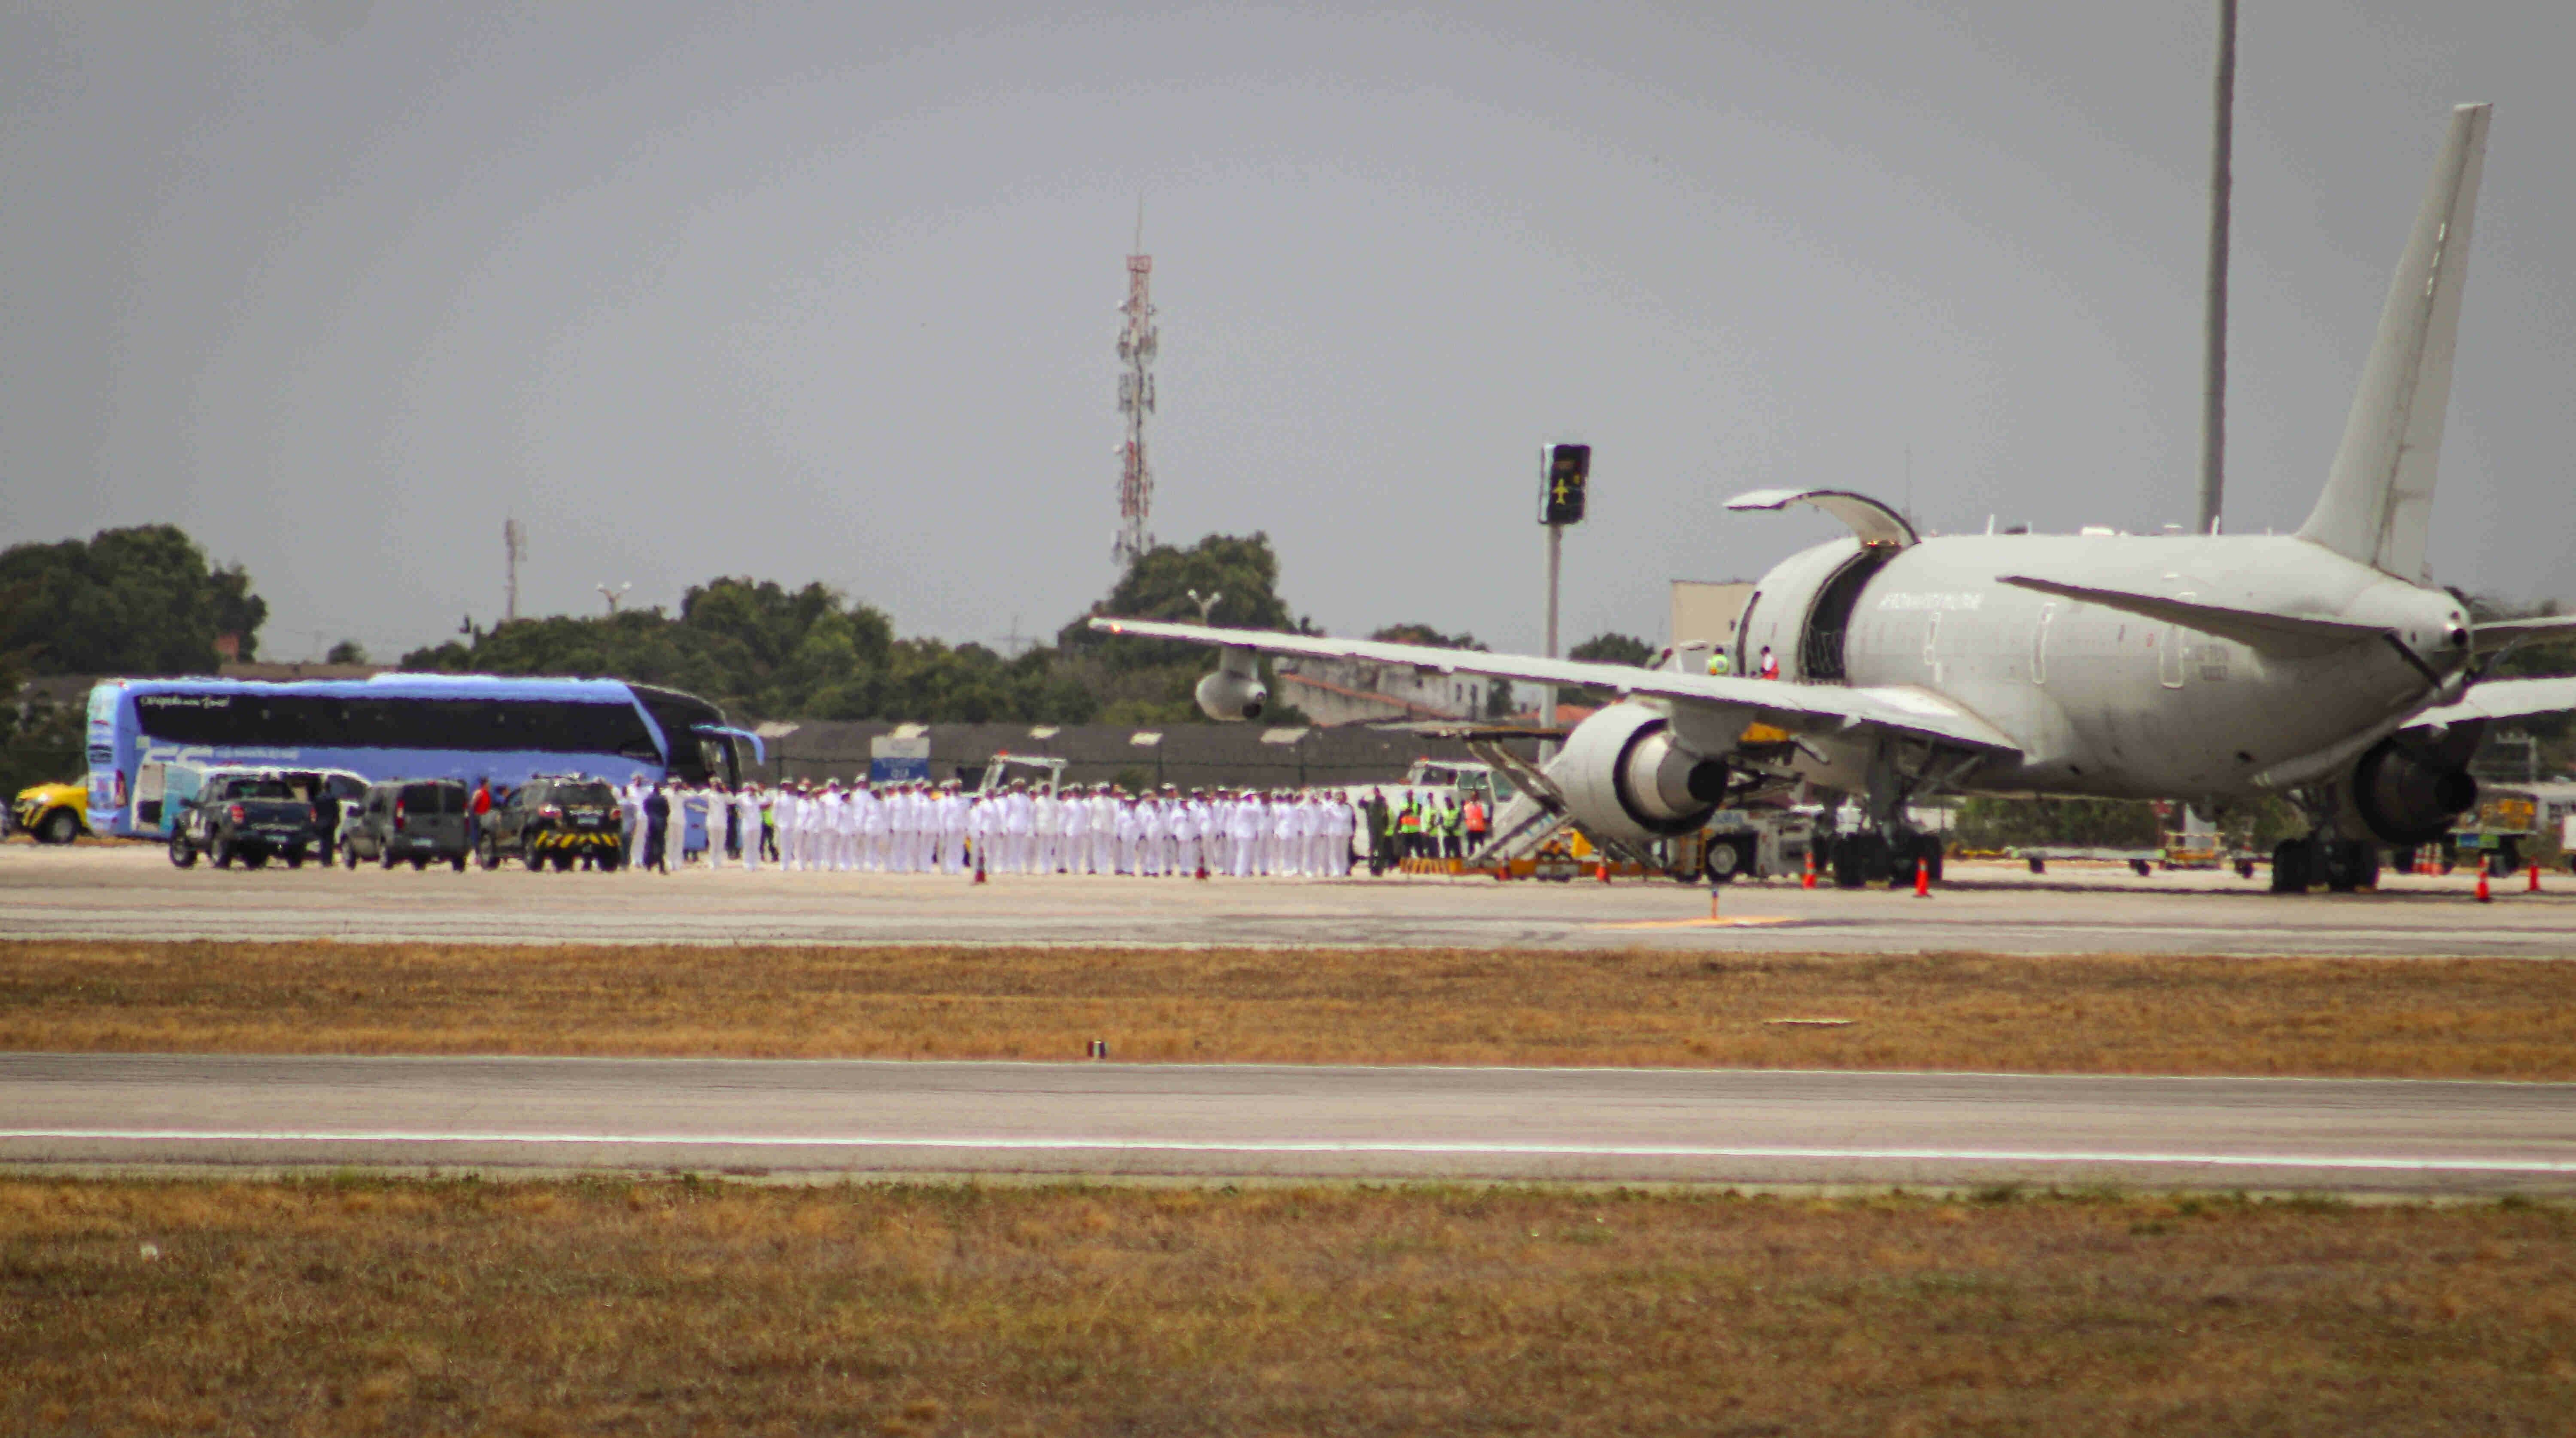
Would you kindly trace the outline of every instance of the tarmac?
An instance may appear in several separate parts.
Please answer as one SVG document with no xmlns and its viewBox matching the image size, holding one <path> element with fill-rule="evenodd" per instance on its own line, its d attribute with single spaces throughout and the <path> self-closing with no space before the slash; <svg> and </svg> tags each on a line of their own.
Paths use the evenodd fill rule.
<svg viewBox="0 0 2576 1438">
<path fill-rule="evenodd" d="M 359 1167 L 494 1173 L 691 1172 L 798 1181 L 967 1172 L 1005 1176 L 1688 1183 L 1756 1185 L 2035 1185 L 2399 1194 L 2576 1194 L 2576 1084 L 1957 1074 L 1151 1065 L 0 1054 L 0 1165 L 61 1170 L 270 1171 Z"/>
<path fill-rule="evenodd" d="M 1903 890 L 1802 889 L 1795 880 L 1744 881 L 1715 890 L 1662 880 L 1554 882 L 1395 876 L 1338 880 L 995 876 L 983 885 L 961 877 L 684 870 L 670 875 L 357 869 L 176 870 L 156 845 L 91 843 L 53 849 L 19 842 L 0 845 L 0 935 L 23 938 L 505 942 L 1361 946 L 1837 952 L 1949 951 L 2561 958 L 2576 952 L 2576 877 L 2552 872 L 2534 895 L 2521 875 L 2493 882 L 2493 903 L 2474 901 L 2474 875 L 2390 876 L 2375 894 L 2278 896 L 2230 871 L 2131 873 L 2124 865 L 2058 863 L 2043 877 L 2014 862 L 1955 862 L 1928 899 Z"/>
</svg>

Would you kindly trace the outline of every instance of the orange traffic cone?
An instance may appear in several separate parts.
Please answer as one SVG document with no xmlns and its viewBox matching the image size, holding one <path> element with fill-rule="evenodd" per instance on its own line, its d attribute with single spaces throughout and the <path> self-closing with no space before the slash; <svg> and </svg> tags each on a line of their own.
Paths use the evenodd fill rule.
<svg viewBox="0 0 2576 1438">
<path fill-rule="evenodd" d="M 1802 883 L 1802 889 L 1813 890 L 1817 885 L 1817 865 L 1814 851 L 1811 847 L 1806 853 Z"/>
<path fill-rule="evenodd" d="M 1610 873 L 1606 859 L 1599 862 L 1597 866 L 1597 876 L 1600 883 L 1607 884 L 1611 882 Z"/>
<path fill-rule="evenodd" d="M 2541 865 L 2535 861 L 2529 867 L 2528 892 L 2540 892 Z"/>
<path fill-rule="evenodd" d="M 2484 903 L 2491 902 L 2492 898 L 2486 866 L 2481 862 L 2477 875 L 2475 897 L 2478 902 Z"/>
<path fill-rule="evenodd" d="M 1917 898 L 1930 897 L 1929 864 L 1918 858 L 1915 865 L 1914 893 Z"/>
<path fill-rule="evenodd" d="M 976 885 L 982 885 L 988 882 L 983 848 L 978 844 L 975 851 L 975 865 L 972 883 Z"/>
</svg>

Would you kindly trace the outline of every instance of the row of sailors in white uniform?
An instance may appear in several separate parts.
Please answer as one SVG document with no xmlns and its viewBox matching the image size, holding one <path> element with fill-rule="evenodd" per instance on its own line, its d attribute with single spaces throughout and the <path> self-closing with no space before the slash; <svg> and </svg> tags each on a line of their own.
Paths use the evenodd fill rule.
<svg viewBox="0 0 2576 1438">
<path fill-rule="evenodd" d="M 980 854 L 989 873 L 1192 875 L 1201 869 L 1236 876 L 1342 876 L 1351 871 L 1361 814 L 1347 794 L 1204 790 L 1185 795 L 1174 786 L 1138 798 L 1104 783 L 1052 795 L 1018 780 L 1006 789 L 967 796 L 953 780 L 935 786 L 924 780 L 879 786 L 789 781 L 772 794 L 755 783 L 729 794 L 720 785 L 671 795 L 675 819 L 704 823 L 711 867 L 724 867 L 725 808 L 730 805 L 745 869 L 759 869 L 763 812 L 773 827 L 780 866 L 791 871 L 963 874 Z"/>
</svg>

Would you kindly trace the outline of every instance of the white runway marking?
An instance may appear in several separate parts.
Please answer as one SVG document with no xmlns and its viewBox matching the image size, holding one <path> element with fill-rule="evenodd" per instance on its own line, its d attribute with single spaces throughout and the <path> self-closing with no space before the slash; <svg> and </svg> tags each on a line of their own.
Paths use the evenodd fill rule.
<svg viewBox="0 0 2576 1438">
<path fill-rule="evenodd" d="M 289 1132 L 255 1131 L 55 1129 L 0 1131 L 0 1140 L 138 1142 L 514 1144 L 957 1150 L 981 1152 L 1136 1152 L 1229 1154 L 1362 1155 L 1888 1161 L 1948 1163 L 2093 1164 L 2368 1171 L 2576 1174 L 2576 1160 L 2328 1155 L 1838 1147 L 1645 1145 L 1482 1142 L 1293 1140 L 1221 1142 L 1062 1137 L 942 1136 L 775 1136 L 715 1134 L 441 1133 L 406 1131 Z"/>
</svg>

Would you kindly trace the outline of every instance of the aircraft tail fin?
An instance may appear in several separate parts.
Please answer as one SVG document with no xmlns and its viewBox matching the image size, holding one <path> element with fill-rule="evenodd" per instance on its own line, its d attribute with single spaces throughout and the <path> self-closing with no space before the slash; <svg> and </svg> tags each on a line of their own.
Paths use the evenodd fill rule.
<svg viewBox="0 0 2576 1438">
<path fill-rule="evenodd" d="M 2456 107 L 2426 200 L 2397 270 L 2332 470 L 2300 537 L 2410 582 L 2421 582 L 2465 279 L 2472 221 L 2492 107 L 2478 104 Z"/>
</svg>

